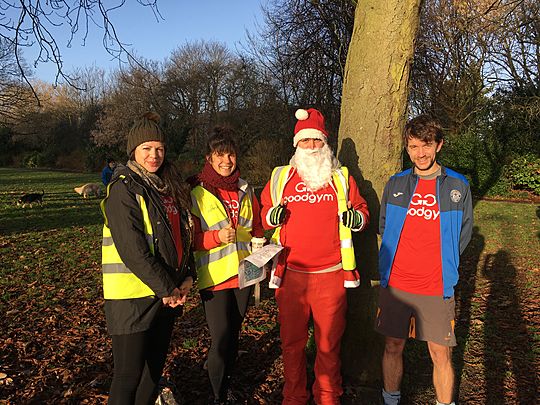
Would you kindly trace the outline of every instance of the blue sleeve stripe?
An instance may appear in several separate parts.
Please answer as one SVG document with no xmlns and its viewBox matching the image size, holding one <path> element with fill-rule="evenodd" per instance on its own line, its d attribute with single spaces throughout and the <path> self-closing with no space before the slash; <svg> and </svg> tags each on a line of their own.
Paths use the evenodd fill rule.
<svg viewBox="0 0 540 405">
<path fill-rule="evenodd" d="M 399 173 L 397 173 L 392 177 L 400 177 L 408 175 L 412 172 L 412 168 L 408 168 L 410 169 L 407 169 Z"/>
<path fill-rule="evenodd" d="M 454 295 L 454 287 L 457 283 L 459 278 L 458 270 L 460 258 L 459 253 L 460 252 L 459 245 L 463 212 L 459 210 L 440 212 L 441 241 L 442 269 L 444 296 L 449 297 Z"/>
</svg>

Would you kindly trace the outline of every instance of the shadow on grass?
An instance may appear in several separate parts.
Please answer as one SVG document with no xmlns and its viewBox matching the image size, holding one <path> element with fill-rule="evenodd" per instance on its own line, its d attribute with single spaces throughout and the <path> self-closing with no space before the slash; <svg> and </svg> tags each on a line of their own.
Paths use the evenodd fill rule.
<svg viewBox="0 0 540 405">
<path fill-rule="evenodd" d="M 485 350 L 484 367 L 486 371 L 486 403 L 498 403 L 503 398 L 508 398 L 509 394 L 514 396 L 517 404 L 532 404 L 537 402 L 535 389 L 538 385 L 532 338 L 527 329 L 522 304 L 519 295 L 521 290 L 516 279 L 517 270 L 512 264 L 510 253 L 500 249 L 497 253 L 487 256 L 483 270 L 484 276 L 492 282 L 487 300 L 484 333 Z"/>
<path fill-rule="evenodd" d="M 24 208 L 16 206 L 15 201 L 5 206 L 0 212 L 0 233 L 4 235 L 29 232 L 44 231 L 55 229 L 61 229 L 76 226 L 81 226 L 100 225 L 103 221 L 99 205 L 100 199 L 95 198 L 89 199 L 83 199 L 77 195 L 66 195 L 66 193 L 52 193 L 45 196 L 42 206 L 36 205 Z"/>
<path fill-rule="evenodd" d="M 472 307 L 472 300 L 476 289 L 477 279 L 477 272 L 480 256 L 485 247 L 485 237 L 479 233 L 479 229 L 476 225 L 473 229 L 472 238 L 461 259 L 460 272 L 460 280 L 456 289 L 456 327 L 455 331 L 457 343 L 457 347 L 453 350 L 453 359 L 456 377 L 455 388 L 456 393 L 460 392 L 461 379 L 463 374 L 466 342 L 470 334 L 473 308 Z M 460 396 L 457 393 L 456 397 Z"/>
</svg>

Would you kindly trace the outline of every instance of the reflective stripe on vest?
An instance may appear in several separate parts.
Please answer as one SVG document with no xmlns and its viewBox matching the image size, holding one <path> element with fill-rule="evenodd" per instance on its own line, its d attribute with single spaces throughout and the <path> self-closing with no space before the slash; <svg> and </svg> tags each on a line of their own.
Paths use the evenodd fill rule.
<svg viewBox="0 0 540 405">
<path fill-rule="evenodd" d="M 110 188 L 112 183 L 107 186 L 107 194 L 101 203 L 101 207 L 105 220 L 103 228 L 102 256 L 103 290 L 105 299 L 126 299 L 148 297 L 156 294 L 134 274 L 131 271 L 123 262 L 115 246 L 108 223 L 105 211 L 105 202 L 109 195 Z M 143 218 L 146 239 L 151 253 L 154 254 L 153 232 L 145 200 L 142 196 L 137 194 L 136 198 L 141 210 Z M 121 180 L 126 176 L 120 176 Z"/>
<path fill-rule="evenodd" d="M 271 181 L 270 192 L 273 206 L 280 205 L 283 194 L 285 186 L 292 176 L 292 166 L 280 166 L 275 168 L 272 173 L 270 183 Z M 272 243 L 276 244 L 281 246 L 280 236 L 281 226 L 274 229 L 271 239 Z"/>
<path fill-rule="evenodd" d="M 352 241 L 352 233 L 351 229 L 343 225 L 342 221 L 338 220 L 339 227 L 340 245 L 341 249 L 342 265 L 344 270 L 356 270 L 356 265 L 354 249 Z M 344 166 L 333 172 L 333 182 L 336 187 L 338 202 L 338 212 L 339 218 L 341 218 L 341 214 L 348 209 L 347 205 L 349 200 L 348 196 L 349 188 L 348 180 L 349 176 L 348 169 Z"/>
<path fill-rule="evenodd" d="M 238 267 L 241 260 L 250 254 L 249 246 L 253 221 L 252 190 L 246 183 L 238 181 L 245 186 L 239 192 L 240 207 L 236 231 L 236 243 L 222 244 L 212 249 L 195 251 L 194 256 L 197 269 L 197 282 L 199 289 L 204 289 L 221 283 L 238 274 Z M 201 186 L 197 186 L 192 191 L 192 213 L 200 219 L 202 231 L 216 231 L 225 227 L 230 222 L 227 213 L 222 203 L 217 197 Z"/>
<path fill-rule="evenodd" d="M 344 226 L 340 220 L 338 222 L 340 241 L 340 247 L 342 262 L 343 270 L 355 270 L 356 264 L 351 229 Z M 270 181 L 270 193 L 273 206 L 278 205 L 281 201 L 285 186 L 292 176 L 292 166 L 284 166 L 276 167 L 273 172 Z M 338 202 L 338 216 L 347 210 L 349 185 L 348 180 L 349 176 L 347 167 L 342 166 L 340 169 L 334 171 L 332 176 Z M 272 242 L 281 246 L 280 237 L 280 233 L 281 227 L 277 227 L 272 237 Z"/>
</svg>

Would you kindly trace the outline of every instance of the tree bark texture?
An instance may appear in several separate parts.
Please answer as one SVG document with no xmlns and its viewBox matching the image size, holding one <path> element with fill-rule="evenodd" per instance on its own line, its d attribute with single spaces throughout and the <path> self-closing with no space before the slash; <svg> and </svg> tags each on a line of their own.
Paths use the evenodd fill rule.
<svg viewBox="0 0 540 405">
<path fill-rule="evenodd" d="M 407 106 L 410 67 L 414 51 L 414 42 L 419 22 L 421 0 L 360 0 L 356 8 L 354 28 L 346 62 L 341 111 L 341 120 L 338 140 L 340 161 L 348 167 L 358 183 L 361 193 L 368 201 L 371 217 L 371 224 L 365 232 L 354 237 L 357 265 L 362 278 L 362 287 L 348 291 L 349 310 L 346 330 L 342 347 L 343 370 L 345 379 L 370 386 L 375 386 L 380 383 L 383 339 L 373 331 L 378 287 L 371 287 L 370 281 L 378 278 L 377 262 L 378 252 L 378 240 L 377 235 L 380 200 L 384 186 L 389 177 L 401 169 L 402 134 Z"/>
</svg>

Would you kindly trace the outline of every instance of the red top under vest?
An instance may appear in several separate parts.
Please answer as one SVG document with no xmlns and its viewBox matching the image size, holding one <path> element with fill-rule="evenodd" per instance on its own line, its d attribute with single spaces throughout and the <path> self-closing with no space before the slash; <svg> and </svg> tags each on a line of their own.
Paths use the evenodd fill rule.
<svg viewBox="0 0 540 405">
<path fill-rule="evenodd" d="M 174 202 L 173 198 L 166 196 L 162 196 L 162 203 L 167 213 L 168 219 L 171 226 L 173 237 L 175 244 L 178 256 L 178 264 L 180 265 L 182 262 L 183 250 L 181 234 L 180 223 L 180 214 L 177 207 Z"/>
<path fill-rule="evenodd" d="M 194 242 L 196 250 L 209 250 L 218 246 L 222 243 L 218 237 L 219 230 L 202 232 L 200 219 L 193 215 L 195 234 Z M 240 205 L 239 200 L 238 190 L 231 191 L 218 188 L 217 191 L 219 200 L 223 203 L 234 229 L 237 225 Z M 260 208 L 257 198 L 253 195 L 252 207 L 253 209 L 253 223 L 252 236 L 261 237 L 264 235 L 260 219 Z M 232 288 L 238 288 L 238 276 L 236 275 L 215 286 L 208 287 L 209 290 L 216 291 Z M 248 198 L 246 195 L 244 198 Z"/>
</svg>

